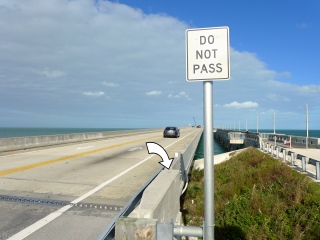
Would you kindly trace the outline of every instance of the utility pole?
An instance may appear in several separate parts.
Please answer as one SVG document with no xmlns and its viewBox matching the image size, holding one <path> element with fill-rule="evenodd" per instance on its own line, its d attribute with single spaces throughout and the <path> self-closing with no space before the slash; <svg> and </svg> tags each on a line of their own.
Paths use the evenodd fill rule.
<svg viewBox="0 0 320 240">
<path fill-rule="evenodd" d="M 276 132 L 276 113 L 274 111 L 274 135 Z"/>
<path fill-rule="evenodd" d="M 309 138 L 308 129 L 308 104 L 306 104 L 306 149 L 308 149 L 308 136 Z"/>
<path fill-rule="evenodd" d="M 246 131 L 248 131 L 247 122 L 247 117 L 246 120 Z"/>
<path fill-rule="evenodd" d="M 276 114 L 274 111 L 274 134 L 276 134 Z M 274 135 L 274 142 L 276 148 L 276 135 Z"/>
</svg>

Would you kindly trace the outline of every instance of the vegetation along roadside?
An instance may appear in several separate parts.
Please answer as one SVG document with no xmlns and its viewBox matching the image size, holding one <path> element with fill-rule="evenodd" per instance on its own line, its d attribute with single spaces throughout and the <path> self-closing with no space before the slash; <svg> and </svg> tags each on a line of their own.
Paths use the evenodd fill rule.
<svg viewBox="0 0 320 240">
<path fill-rule="evenodd" d="M 320 239 L 320 186 L 310 178 L 293 170 L 285 164 L 254 148 L 251 147 L 232 157 L 229 161 L 216 165 L 214 170 L 215 178 L 214 186 L 215 216 L 215 239 Z M 181 199 L 182 212 L 185 225 L 202 226 L 202 222 L 204 217 L 204 170 L 193 169 L 191 174 L 189 186 L 187 190 Z"/>
</svg>

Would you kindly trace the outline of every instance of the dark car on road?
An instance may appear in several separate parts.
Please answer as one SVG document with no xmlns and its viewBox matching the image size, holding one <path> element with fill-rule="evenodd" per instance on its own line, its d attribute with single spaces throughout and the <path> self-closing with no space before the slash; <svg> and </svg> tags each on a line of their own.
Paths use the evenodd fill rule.
<svg viewBox="0 0 320 240">
<path fill-rule="evenodd" d="M 164 138 L 169 137 L 173 137 L 177 138 L 180 137 L 180 131 L 178 127 L 167 127 L 164 129 L 163 136 Z"/>
</svg>

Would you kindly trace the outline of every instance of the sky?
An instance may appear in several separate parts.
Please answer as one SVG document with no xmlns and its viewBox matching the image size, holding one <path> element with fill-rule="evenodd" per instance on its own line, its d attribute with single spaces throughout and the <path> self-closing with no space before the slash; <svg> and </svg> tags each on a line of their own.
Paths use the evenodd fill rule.
<svg viewBox="0 0 320 240">
<path fill-rule="evenodd" d="M 0 0 L 0 127 L 58 127 L 113 128 L 160 128 L 172 125 L 178 126 L 203 125 L 203 81 L 186 82 L 186 30 L 227 26 L 230 34 L 230 80 L 213 82 L 213 114 L 215 127 L 256 129 L 257 123 L 259 129 L 273 129 L 275 124 L 277 129 L 306 129 L 306 108 L 308 104 L 308 129 L 320 129 L 320 69 L 319 65 L 320 47 L 320 0 L 260 0 L 188 1 L 174 0 L 121 0 L 113 1 L 91 0 Z"/>
</svg>

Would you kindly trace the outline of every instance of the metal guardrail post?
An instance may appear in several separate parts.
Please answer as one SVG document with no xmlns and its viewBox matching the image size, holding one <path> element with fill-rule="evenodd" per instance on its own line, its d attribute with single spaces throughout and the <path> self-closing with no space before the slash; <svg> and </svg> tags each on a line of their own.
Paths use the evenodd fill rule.
<svg viewBox="0 0 320 240">
<path fill-rule="evenodd" d="M 306 157 L 304 156 L 302 156 L 302 161 L 301 159 L 302 163 L 302 172 L 306 172 Z"/>
<path fill-rule="evenodd" d="M 320 180 L 320 162 L 316 162 L 316 180 Z"/>
<path fill-rule="evenodd" d="M 294 166 L 294 152 L 291 152 L 291 166 Z"/>
<path fill-rule="evenodd" d="M 286 160 L 286 150 L 284 148 L 282 152 L 283 156 L 283 161 L 285 164 Z"/>
</svg>

